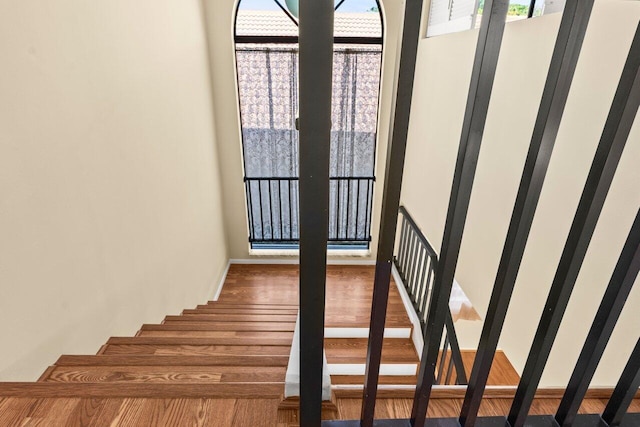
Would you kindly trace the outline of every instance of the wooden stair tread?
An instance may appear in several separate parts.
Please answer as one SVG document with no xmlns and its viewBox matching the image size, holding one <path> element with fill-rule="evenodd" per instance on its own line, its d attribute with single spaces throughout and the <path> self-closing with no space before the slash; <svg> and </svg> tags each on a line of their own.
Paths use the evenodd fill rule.
<svg viewBox="0 0 640 427">
<path fill-rule="evenodd" d="M 244 366 L 91 366 L 81 367 L 57 366 L 44 381 L 53 382 L 69 382 L 92 383 L 109 382 L 132 383 L 205 383 L 210 382 L 225 383 L 244 382 L 242 383 L 285 382 L 286 367 L 253 367 L 249 369 Z"/>
<path fill-rule="evenodd" d="M 296 322 L 297 315 L 265 315 L 243 314 L 194 314 L 186 313 L 182 315 L 169 315 L 165 317 L 165 322 L 170 321 L 205 321 L 228 322 Z"/>
<path fill-rule="evenodd" d="M 268 346 L 291 346 L 291 339 L 285 338 L 253 337 L 218 337 L 207 338 L 181 337 L 112 337 L 107 341 L 106 345 L 193 345 L 197 346 L 220 345 L 245 345 Z"/>
<path fill-rule="evenodd" d="M 299 306 L 296 304 L 249 304 L 241 302 L 234 302 L 210 301 L 205 305 L 198 305 L 197 308 L 210 308 L 213 306 L 217 308 L 228 308 L 251 309 L 265 309 L 276 310 L 280 309 L 285 310 L 298 310 Z"/>
<path fill-rule="evenodd" d="M 214 321 L 210 322 L 184 321 L 168 321 L 160 325 L 148 324 L 142 325 L 141 330 L 212 330 L 251 331 L 286 331 L 293 332 L 295 326 L 295 322 L 286 323 L 280 322 L 260 323 L 262 322 L 222 322 Z"/>
<path fill-rule="evenodd" d="M 239 307 L 237 308 L 220 308 L 213 305 L 211 306 L 197 306 L 201 308 L 191 309 L 186 309 L 182 311 L 182 314 L 237 314 L 260 315 L 298 315 L 298 309 L 248 309 Z"/>
<path fill-rule="evenodd" d="M 518 385 L 521 378 L 507 357 L 503 350 L 497 350 L 494 355 L 493 363 L 492 363 L 487 381 L 487 385 L 494 386 L 503 386 Z M 476 352 L 475 350 L 461 350 L 461 354 L 467 375 L 469 375 L 472 369 L 475 358 Z"/>
<path fill-rule="evenodd" d="M 262 338 L 285 339 L 291 341 L 293 337 L 293 331 L 242 331 L 198 330 L 186 330 L 178 328 L 176 329 L 142 330 L 138 332 L 137 337 L 156 337 L 189 338 L 236 338 L 240 339 L 249 338 Z"/>
<path fill-rule="evenodd" d="M 111 344 L 101 353 L 106 355 L 115 354 L 138 354 L 161 355 L 199 355 L 212 357 L 223 355 L 247 355 L 258 356 L 262 355 L 269 356 L 288 356 L 290 352 L 290 346 L 230 345 L 161 345 L 155 344 L 151 345 L 147 344 Z"/>
<path fill-rule="evenodd" d="M 331 321 L 325 321 L 325 328 L 369 328 L 370 324 L 370 318 L 365 316 L 353 316 L 343 315 L 338 320 L 335 316 Z M 406 316 L 388 316 L 385 325 L 385 329 L 394 328 L 412 328 L 412 324 Z"/>
<path fill-rule="evenodd" d="M 66 397 L 103 398 L 119 397 L 126 398 L 262 398 L 278 398 L 283 395 L 284 387 L 281 382 L 273 383 L 228 383 L 182 384 L 132 383 L 124 387 L 118 383 L 69 383 L 47 382 L 7 382 L 0 384 L 0 397 L 10 397 L 47 398 L 53 397 L 60 398 Z"/>
<path fill-rule="evenodd" d="M 136 366 L 213 366 L 219 365 L 240 366 L 287 366 L 289 357 L 285 356 L 219 356 L 215 357 L 205 356 L 163 356 L 141 355 L 63 355 L 55 363 L 56 366 L 123 366 L 127 365 Z"/>
</svg>

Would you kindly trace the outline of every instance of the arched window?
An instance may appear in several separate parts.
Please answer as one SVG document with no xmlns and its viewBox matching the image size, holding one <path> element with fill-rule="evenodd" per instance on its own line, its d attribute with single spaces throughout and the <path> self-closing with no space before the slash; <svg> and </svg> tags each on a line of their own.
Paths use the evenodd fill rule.
<svg viewBox="0 0 640 427">
<path fill-rule="evenodd" d="M 297 19 L 287 8 L 283 0 L 240 0 L 237 11 L 235 29 L 237 71 L 242 129 L 242 140 L 250 242 L 253 248 L 283 249 L 296 248 L 299 240 L 298 227 L 298 134 L 296 128 L 298 105 L 298 35 Z M 382 18 L 377 0 L 336 0 L 331 144 L 329 238 L 331 248 L 368 248 L 370 240 L 371 216 L 373 193 L 382 47 Z"/>
</svg>

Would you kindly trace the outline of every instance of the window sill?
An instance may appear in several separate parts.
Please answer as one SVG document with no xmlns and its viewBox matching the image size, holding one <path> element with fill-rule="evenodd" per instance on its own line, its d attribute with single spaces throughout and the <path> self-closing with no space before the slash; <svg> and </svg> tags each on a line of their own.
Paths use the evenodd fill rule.
<svg viewBox="0 0 640 427">
<path fill-rule="evenodd" d="M 249 256 L 257 256 L 264 257 L 271 256 L 294 257 L 299 257 L 299 249 L 249 249 Z M 370 249 L 354 249 L 350 250 L 330 249 L 327 252 L 328 257 L 352 257 L 361 258 L 368 257 L 372 254 Z"/>
</svg>

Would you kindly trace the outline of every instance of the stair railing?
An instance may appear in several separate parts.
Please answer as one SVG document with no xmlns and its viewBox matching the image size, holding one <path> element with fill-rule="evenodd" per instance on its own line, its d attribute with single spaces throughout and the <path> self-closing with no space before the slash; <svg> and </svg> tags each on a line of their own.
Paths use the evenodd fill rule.
<svg viewBox="0 0 640 427">
<path fill-rule="evenodd" d="M 397 253 L 394 257 L 394 263 L 420 322 L 423 339 L 428 315 L 428 309 L 433 287 L 438 260 L 437 254 L 405 207 L 400 205 L 399 212 L 401 214 L 400 237 L 397 247 Z M 449 310 L 445 324 L 445 334 L 436 371 L 435 384 L 443 385 L 448 384 L 467 385 L 467 378 L 453 321 Z"/>
<path fill-rule="evenodd" d="M 455 418 L 426 419 L 435 378 L 442 338 L 449 312 L 449 300 L 461 247 L 508 7 L 509 0 L 486 0 L 479 34 L 469 92 L 435 279 L 427 313 L 425 341 L 410 419 L 384 420 L 376 425 L 423 427 L 427 425 L 467 427 L 484 426 L 640 426 L 640 413 L 627 413 L 640 385 L 640 339 L 636 345 L 603 412 L 592 414 L 577 414 L 630 292 L 640 272 L 640 208 L 638 211 L 559 406 L 555 414 L 531 415 L 530 410 L 543 372 L 611 185 L 626 142 L 640 106 L 640 24 L 637 29 L 571 227 L 512 405 L 508 416 L 480 417 L 479 410 L 545 178 L 593 6 L 593 0 L 567 0 L 564 10 L 503 250 L 477 351 L 459 416 Z M 381 339 L 388 296 L 388 273 L 392 259 L 387 257 L 395 239 L 406 139 L 406 131 L 414 74 L 417 31 L 421 0 L 407 0 L 406 5 L 396 109 L 392 140 L 388 150 L 368 354 L 361 417 L 360 421 L 326 421 L 325 427 L 373 427 Z"/>
</svg>

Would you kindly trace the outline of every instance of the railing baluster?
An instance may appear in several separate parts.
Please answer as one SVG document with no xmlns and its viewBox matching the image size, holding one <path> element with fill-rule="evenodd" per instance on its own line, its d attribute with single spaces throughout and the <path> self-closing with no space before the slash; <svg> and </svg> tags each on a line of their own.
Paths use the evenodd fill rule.
<svg viewBox="0 0 640 427">
<path fill-rule="evenodd" d="M 435 379 L 435 384 L 441 385 L 442 377 L 447 356 L 449 345 L 449 337 L 445 333 L 444 345 L 443 343 L 440 359 L 438 366 L 438 372 Z"/>
<path fill-rule="evenodd" d="M 360 196 L 360 180 L 359 177 L 356 181 L 356 203 L 355 224 L 355 239 L 358 239 L 359 234 L 358 232 L 359 218 Z"/>
<path fill-rule="evenodd" d="M 427 249 L 425 247 L 424 254 L 424 260 L 420 274 L 418 278 L 418 283 L 417 296 L 418 296 L 414 302 L 414 307 L 418 312 L 418 308 L 426 297 L 428 290 L 428 285 L 425 285 L 426 274 L 429 267 L 431 258 Z"/>
<path fill-rule="evenodd" d="M 425 319 L 429 315 L 423 311 L 428 306 L 429 300 L 430 283 L 433 269 L 437 263 L 436 253 L 404 207 L 400 207 L 399 211 L 402 215 L 402 221 L 400 222 L 401 236 L 399 248 L 400 252 L 410 252 L 406 277 L 402 279 L 420 320 L 422 332 L 424 331 Z M 456 370 L 456 378 L 455 383 L 466 384 L 466 376 L 457 338 L 450 311 L 446 313 L 445 325 L 447 332 L 446 338 L 447 349 L 451 349 L 451 354 L 443 359 L 439 359 L 441 363 L 437 364 L 440 377 L 435 379 L 436 383 L 449 383 L 454 369 Z M 395 262 L 400 270 L 402 256 Z M 405 237 L 409 242 L 405 244 Z"/>
<path fill-rule="evenodd" d="M 413 237 L 411 251 L 409 256 L 410 261 L 408 266 L 407 279 L 407 284 L 411 292 L 412 298 L 415 294 L 413 290 L 413 272 L 415 268 L 417 261 L 418 240 L 418 236 L 413 232 L 412 237 Z"/>
<path fill-rule="evenodd" d="M 640 210 L 633 226 L 594 321 L 556 416 L 557 422 L 570 424 L 574 419 L 581 401 L 603 353 L 606 345 L 640 268 Z M 634 38 L 602 137 L 587 183 L 595 173 L 606 174 L 599 182 L 601 193 L 608 191 L 640 103 L 640 24 Z M 603 194 L 598 198 L 599 204 L 596 208 L 599 213 L 604 203 Z M 595 222 L 589 231 L 593 233 Z M 628 258 L 634 255 L 633 262 Z"/>
<path fill-rule="evenodd" d="M 416 257 L 416 261 L 411 273 L 411 285 L 414 295 L 414 299 L 417 295 L 417 277 L 422 260 L 422 254 L 424 251 L 424 247 L 419 243 L 421 243 L 418 235 L 416 235 L 417 246 Z"/>
<path fill-rule="evenodd" d="M 444 384 L 446 385 L 450 385 L 454 366 L 453 359 L 453 350 L 451 353 L 450 359 L 449 357 Z"/>
<path fill-rule="evenodd" d="M 398 72 L 394 114 L 388 147 L 378 245 L 377 252 L 368 346 L 364 381 L 363 402 L 361 412 L 361 427 L 372 427 L 375 409 L 384 330 L 390 283 L 391 272 L 404 164 L 412 98 L 423 0 L 406 0 L 405 5 L 403 30 Z"/>
<path fill-rule="evenodd" d="M 300 277 L 299 297 L 300 303 L 300 383 L 305 385 L 300 388 L 300 424 L 306 427 L 321 427 L 324 324 L 329 198 L 329 178 L 331 127 L 331 103 L 333 60 L 333 32 L 334 12 L 332 0 L 299 0 L 299 106 L 300 118 L 299 145 Z"/>
<path fill-rule="evenodd" d="M 371 193 L 373 189 L 370 189 L 370 186 L 373 187 L 373 181 L 367 179 L 366 207 L 366 210 L 367 214 L 365 218 L 365 237 L 369 238 L 370 236 L 370 222 L 371 218 L 370 199 L 372 199 Z"/>
<path fill-rule="evenodd" d="M 492 293 L 460 417 L 461 424 L 465 427 L 474 426 L 511 297 L 529 234 L 558 131 L 592 8 L 593 0 L 568 0 L 565 7 L 544 90 L 523 172 Z"/>
<path fill-rule="evenodd" d="M 261 236 L 262 240 L 265 240 L 264 225 L 263 200 L 262 202 L 262 180 L 257 180 L 258 186 L 258 192 L 260 204 L 259 203 L 260 211 L 260 218 L 261 232 Z"/>
<path fill-rule="evenodd" d="M 289 225 L 290 223 L 289 232 L 289 239 L 292 240 L 293 238 L 293 225 L 292 204 L 292 199 L 291 195 L 292 181 L 288 179 L 288 186 L 289 214 Z"/>
<path fill-rule="evenodd" d="M 622 422 L 623 418 L 640 387 L 640 338 L 635 346 L 607 405 L 602 415 L 602 419 L 610 426 L 619 426 Z"/>
<path fill-rule="evenodd" d="M 284 239 L 283 226 L 282 204 L 281 189 L 281 180 L 277 180 L 278 190 L 278 209 L 280 225 L 280 239 L 282 240 Z"/>
<path fill-rule="evenodd" d="M 336 180 L 337 191 L 336 202 L 336 239 L 338 239 L 340 235 L 340 227 L 341 219 L 340 215 L 341 193 L 341 184 L 340 180 Z"/>
<path fill-rule="evenodd" d="M 445 322 L 445 326 L 452 350 L 451 353 L 451 360 L 455 366 L 456 370 L 456 384 L 467 384 L 467 380 L 464 366 L 461 354 L 458 340 L 450 310 L 449 309 Z"/>
<path fill-rule="evenodd" d="M 640 270 L 640 210 L 638 210 L 635 220 L 624 246 L 584 344 L 581 352 L 556 414 L 555 418 L 560 425 L 572 425 L 584 397 L 621 312 Z"/>
<path fill-rule="evenodd" d="M 269 210 L 270 227 L 271 237 L 272 240 L 275 240 L 275 236 L 274 225 L 275 223 L 273 213 L 273 208 L 272 189 L 271 191 L 272 184 L 272 180 L 268 180 L 267 183 L 268 188 Z"/>
<path fill-rule="evenodd" d="M 420 275 L 424 268 L 424 264 L 426 263 L 427 252 L 423 245 L 419 245 L 418 257 L 418 261 L 413 273 L 412 280 L 412 287 L 414 296 L 412 300 L 414 307 L 420 296 L 420 280 L 419 282 Z"/>
<path fill-rule="evenodd" d="M 255 228 L 253 217 L 252 194 L 251 185 L 251 181 L 246 179 L 247 197 L 247 202 L 249 213 L 249 238 L 252 242 L 255 238 L 255 231 L 254 226 Z"/>
<path fill-rule="evenodd" d="M 404 252 L 403 248 L 407 235 L 407 223 L 406 219 L 402 216 L 401 227 L 400 225 L 401 231 L 400 238 L 398 246 L 398 254 L 396 258 L 399 275 L 403 277 L 403 272 L 404 266 L 403 262 Z"/>
<path fill-rule="evenodd" d="M 349 179 L 345 179 L 345 183 L 347 184 L 346 199 L 347 197 L 346 210 L 346 222 L 344 239 L 348 241 L 349 231 L 350 218 L 351 190 L 351 184 L 350 186 L 351 181 Z"/>
<path fill-rule="evenodd" d="M 461 244 L 482 137 L 486 121 L 487 114 L 503 33 L 509 0 L 486 0 L 484 8 L 484 12 L 478 40 L 456 165 L 439 261 L 437 266 L 436 279 L 431 299 L 425 335 L 427 339 L 423 350 L 411 417 L 411 424 L 415 427 L 424 427 L 430 395 L 434 381 L 435 368 L 446 316 L 449 311 L 449 300 Z"/>
<path fill-rule="evenodd" d="M 422 302 L 421 306 L 419 310 L 420 313 L 424 313 L 425 316 L 422 320 L 424 324 L 426 324 L 427 316 L 428 312 L 426 312 L 427 304 L 431 302 L 429 297 L 431 294 L 430 290 L 432 287 L 431 285 L 433 277 L 434 271 L 434 267 L 436 264 L 435 259 L 432 255 L 430 262 L 430 266 L 428 270 L 428 275 L 425 284 L 426 289 L 425 293 L 425 297 Z"/>
<path fill-rule="evenodd" d="M 407 271 L 408 273 L 407 264 L 409 249 L 408 250 L 410 240 L 412 236 L 412 229 L 410 228 L 408 223 L 405 223 L 406 232 L 406 236 L 402 250 L 402 259 L 401 264 L 402 268 L 401 272 L 401 276 L 406 282 Z"/>
<path fill-rule="evenodd" d="M 533 342 L 510 412 L 509 419 L 515 426 L 520 426 L 524 423 L 563 317 L 603 206 L 640 102 L 640 82 L 638 76 L 640 61 L 640 30 L 637 30 L 616 94 L 585 184 L 579 204 L 558 266 L 549 293 Z"/>
<path fill-rule="evenodd" d="M 409 295 L 411 300 L 414 300 L 416 296 L 415 282 L 414 277 L 414 271 L 418 268 L 420 261 L 420 254 L 421 248 L 418 236 L 416 234 L 415 239 L 415 243 L 413 257 L 413 261 L 409 272 L 409 276 L 407 284 Z"/>
</svg>

